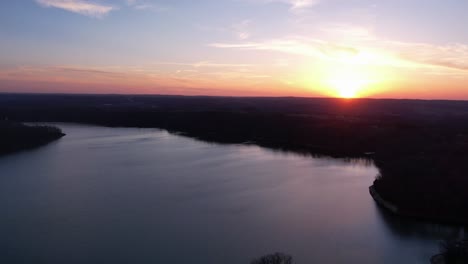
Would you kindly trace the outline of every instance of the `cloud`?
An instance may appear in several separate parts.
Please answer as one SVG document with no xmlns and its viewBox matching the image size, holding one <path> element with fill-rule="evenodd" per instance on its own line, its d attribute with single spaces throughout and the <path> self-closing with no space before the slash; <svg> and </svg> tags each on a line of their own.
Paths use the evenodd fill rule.
<svg viewBox="0 0 468 264">
<path fill-rule="evenodd" d="M 360 41 L 373 40 L 376 38 L 373 32 L 374 31 L 372 27 L 359 26 L 348 24 L 330 24 L 332 25 L 321 26 L 317 29 L 327 37 L 336 38 L 344 38 L 348 40 L 355 40 Z"/>
<path fill-rule="evenodd" d="M 101 18 L 106 15 L 113 10 L 115 10 L 115 8 L 111 6 L 91 2 L 83 0 L 34 0 L 39 4 L 45 7 L 50 7 L 62 9 L 71 12 L 87 16 Z"/>
<path fill-rule="evenodd" d="M 252 24 L 252 20 L 248 19 L 244 19 L 244 20 L 224 26 L 220 25 L 209 25 L 211 26 L 196 24 L 195 26 L 198 30 L 202 31 L 223 33 L 227 33 L 236 37 L 237 39 L 242 40 L 246 40 L 252 37 L 251 29 L 250 29 Z"/>
<path fill-rule="evenodd" d="M 233 25 L 232 28 L 233 31 L 240 40 L 245 40 L 249 38 L 250 38 L 251 34 L 248 30 L 249 25 L 250 27 L 251 21 L 252 20 L 246 20 L 248 19 L 244 20 L 239 23 Z"/>
<path fill-rule="evenodd" d="M 156 65 L 171 65 L 184 66 L 188 66 L 196 68 L 203 68 L 201 67 L 210 68 L 245 68 L 252 67 L 255 65 L 249 64 L 236 64 L 222 63 L 218 63 L 207 61 L 199 61 L 201 62 L 189 63 L 169 62 L 165 62 L 153 63 Z"/>
<path fill-rule="evenodd" d="M 126 0 L 127 5 L 134 8 L 136 10 L 150 10 L 159 12 L 168 11 L 169 9 L 168 7 L 160 6 L 161 5 L 156 5 L 147 1 L 137 0 Z"/>
<path fill-rule="evenodd" d="M 436 45 L 424 43 L 414 43 L 392 42 L 388 44 L 394 48 L 399 56 L 403 59 L 426 65 L 436 66 L 448 68 L 457 70 L 468 71 L 468 45 L 462 44 L 458 44 Z"/>
<path fill-rule="evenodd" d="M 103 75 L 114 76 L 116 77 L 120 75 L 120 74 L 108 70 L 104 70 L 91 68 L 80 67 L 72 66 L 53 66 L 43 68 L 52 71 L 53 71 L 65 73 L 72 73 L 88 75 Z"/>
<path fill-rule="evenodd" d="M 263 3 L 281 3 L 289 5 L 289 10 L 293 12 L 297 12 L 314 6 L 320 3 L 321 0 L 251 0 L 251 1 Z"/>
<path fill-rule="evenodd" d="M 401 42 L 386 40 L 371 36 L 364 38 L 358 38 L 350 44 L 345 42 L 335 41 L 328 41 L 321 39 L 316 39 L 296 36 L 253 42 L 223 43 L 213 43 L 208 45 L 211 47 L 227 49 L 250 50 L 278 52 L 302 56 L 314 57 L 322 60 L 335 61 L 341 63 L 346 63 L 381 66 L 387 66 L 401 68 L 417 68 L 429 70 L 436 70 L 441 74 L 452 74 L 456 71 L 468 71 L 468 45 L 464 44 L 455 44 L 437 45 L 425 43 Z"/>
<path fill-rule="evenodd" d="M 297 10 L 306 8 L 311 7 L 319 3 L 319 1 L 317 0 L 288 0 L 290 1 L 286 1 L 291 5 L 291 10 Z"/>
<path fill-rule="evenodd" d="M 346 56 L 354 56 L 358 54 L 359 50 L 353 47 L 331 43 L 322 40 L 299 37 L 287 37 L 289 38 L 276 39 L 260 42 L 228 43 L 213 43 L 208 46 L 219 48 L 239 49 L 246 50 L 254 50 L 273 51 L 291 54 L 325 58 L 326 57 L 330 58 Z"/>
</svg>

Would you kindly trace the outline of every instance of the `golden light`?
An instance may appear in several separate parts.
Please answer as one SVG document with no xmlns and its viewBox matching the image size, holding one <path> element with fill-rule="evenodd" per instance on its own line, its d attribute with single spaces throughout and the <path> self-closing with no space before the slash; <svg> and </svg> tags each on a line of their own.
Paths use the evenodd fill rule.
<svg viewBox="0 0 468 264">
<path fill-rule="evenodd" d="M 320 61 L 316 61 L 312 62 L 303 68 L 301 75 L 295 79 L 306 87 L 325 96 L 345 98 L 354 98 L 374 96 L 386 90 L 394 81 L 394 77 L 393 70 L 391 66 L 395 64 L 390 55 L 383 53 L 367 51 L 361 51 L 357 54 L 340 54 L 340 56 L 327 57 Z"/>
<path fill-rule="evenodd" d="M 358 97 L 359 93 L 362 89 L 364 87 L 364 83 L 360 80 L 352 79 L 338 79 L 334 80 L 331 80 L 330 82 L 332 86 L 336 89 L 337 93 L 338 96 L 344 98 L 353 98 Z"/>
<path fill-rule="evenodd" d="M 372 84 L 375 84 L 377 81 L 375 77 L 375 73 L 365 68 L 354 65 L 354 67 L 348 65 L 347 67 L 341 67 L 333 69 L 328 69 L 328 72 L 325 77 L 325 84 L 328 88 L 331 95 L 334 96 L 344 98 L 354 98 L 366 96 L 372 92 Z"/>
</svg>

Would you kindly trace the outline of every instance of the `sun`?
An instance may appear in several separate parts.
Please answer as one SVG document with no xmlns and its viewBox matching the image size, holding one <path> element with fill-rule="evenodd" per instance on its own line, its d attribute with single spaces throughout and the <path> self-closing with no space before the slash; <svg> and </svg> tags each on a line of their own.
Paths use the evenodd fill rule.
<svg viewBox="0 0 468 264">
<path fill-rule="evenodd" d="M 370 84 L 372 83 L 370 73 L 361 69 L 352 69 L 348 68 L 346 69 L 330 71 L 326 79 L 326 86 L 330 89 L 330 93 L 334 96 L 342 98 L 348 98 L 348 99 L 361 97 L 367 94 L 369 88 L 370 90 Z"/>
<path fill-rule="evenodd" d="M 331 85 L 336 91 L 337 96 L 341 97 L 342 98 L 354 98 L 359 97 L 359 93 L 361 92 L 365 85 L 365 83 L 364 82 L 360 80 L 347 78 L 342 79 L 330 80 Z"/>
</svg>

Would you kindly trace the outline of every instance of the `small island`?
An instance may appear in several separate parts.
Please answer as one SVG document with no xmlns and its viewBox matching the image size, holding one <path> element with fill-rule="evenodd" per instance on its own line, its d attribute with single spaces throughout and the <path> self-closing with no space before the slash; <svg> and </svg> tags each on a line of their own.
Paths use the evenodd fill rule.
<svg viewBox="0 0 468 264">
<path fill-rule="evenodd" d="M 41 146 L 58 139 L 65 135 L 59 128 L 51 126 L 35 125 L 26 125 L 18 122 L 0 121 L 0 155 L 10 154 L 11 153 L 24 150 L 31 149 Z"/>
</svg>

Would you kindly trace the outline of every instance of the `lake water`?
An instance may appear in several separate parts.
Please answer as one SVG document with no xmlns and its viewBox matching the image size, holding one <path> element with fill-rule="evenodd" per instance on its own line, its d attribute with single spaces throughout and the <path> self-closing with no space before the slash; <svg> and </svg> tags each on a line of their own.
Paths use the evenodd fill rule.
<svg viewBox="0 0 468 264">
<path fill-rule="evenodd" d="M 0 263 L 12 264 L 17 263 L 71 264 L 132 263 L 249 264 L 252 258 L 278 251 L 292 254 L 297 264 L 330 263 L 412 263 L 429 263 L 429 257 L 438 252 L 438 242 L 442 239 L 457 237 L 461 231 L 457 228 L 411 222 L 388 215 L 377 207 L 367 191 L 378 171 L 372 164 L 325 158 L 317 158 L 275 151 L 255 146 L 210 144 L 152 129 L 112 128 L 66 124 L 58 124 L 68 136 L 41 148 L 0 158 Z"/>
</svg>

